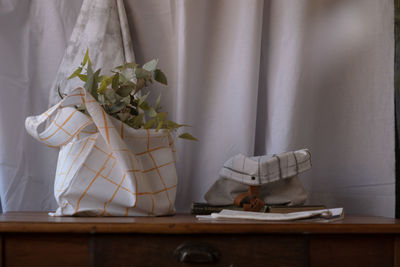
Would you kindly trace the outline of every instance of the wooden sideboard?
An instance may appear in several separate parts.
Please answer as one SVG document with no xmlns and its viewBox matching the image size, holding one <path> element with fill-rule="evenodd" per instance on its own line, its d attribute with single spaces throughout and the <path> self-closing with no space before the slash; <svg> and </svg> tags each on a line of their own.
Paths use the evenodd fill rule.
<svg viewBox="0 0 400 267">
<path fill-rule="evenodd" d="M 151 266 L 196 266 L 357 266 L 400 266 L 400 220 L 376 217 L 345 216 L 344 220 L 331 222 L 277 222 L 269 223 L 239 220 L 233 221 L 199 221 L 190 215 L 181 215 L 153 218 L 106 218 L 49 217 L 46 213 L 8 213 L 0 215 L 0 266 Z"/>
</svg>

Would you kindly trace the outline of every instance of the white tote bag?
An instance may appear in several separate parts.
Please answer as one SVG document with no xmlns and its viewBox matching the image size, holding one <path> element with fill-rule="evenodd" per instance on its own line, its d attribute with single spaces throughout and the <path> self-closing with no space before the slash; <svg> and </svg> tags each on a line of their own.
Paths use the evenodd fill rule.
<svg viewBox="0 0 400 267">
<path fill-rule="evenodd" d="M 84 216 L 153 216 L 173 214 L 177 183 L 176 165 L 176 154 L 171 136 L 164 130 L 156 130 L 134 129 L 116 119 L 108 116 L 96 100 L 82 88 L 76 88 L 68 96 L 47 111 L 40 115 L 27 118 L 25 124 L 28 133 L 41 142 L 49 146 L 60 148 L 55 178 L 54 193 L 59 207 L 54 215 L 59 216 L 77 215 Z M 77 110 L 74 105 L 85 104 L 90 117 Z M 48 125 L 43 131 L 39 132 L 38 127 L 46 121 Z"/>
</svg>

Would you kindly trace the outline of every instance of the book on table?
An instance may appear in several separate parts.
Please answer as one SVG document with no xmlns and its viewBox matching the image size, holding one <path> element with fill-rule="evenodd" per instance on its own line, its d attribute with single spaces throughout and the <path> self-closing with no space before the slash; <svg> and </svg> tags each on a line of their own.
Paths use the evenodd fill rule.
<svg viewBox="0 0 400 267">
<path fill-rule="evenodd" d="M 296 206 L 274 205 L 265 205 L 261 212 L 272 213 L 289 213 L 294 212 L 309 211 L 326 209 L 326 206 L 322 205 L 302 205 Z M 223 209 L 230 210 L 241 210 L 244 208 L 233 205 L 210 205 L 206 203 L 192 202 L 191 209 L 191 214 L 198 215 L 208 215 L 212 213 L 216 213 L 222 211 Z"/>
<path fill-rule="evenodd" d="M 344 215 L 343 208 L 334 208 L 332 209 L 324 209 L 318 210 L 304 211 L 285 213 L 254 212 L 250 211 L 245 211 L 231 210 L 225 209 L 217 213 L 213 213 L 210 215 L 196 215 L 197 220 L 235 220 L 240 219 L 249 220 L 277 222 L 282 221 L 302 221 L 325 222 L 329 222 L 343 219 Z"/>
</svg>

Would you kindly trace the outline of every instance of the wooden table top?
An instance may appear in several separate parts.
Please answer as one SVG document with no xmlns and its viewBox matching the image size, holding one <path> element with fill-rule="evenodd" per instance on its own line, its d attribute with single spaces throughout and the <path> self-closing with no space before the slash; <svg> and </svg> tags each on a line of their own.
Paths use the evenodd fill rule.
<svg viewBox="0 0 400 267">
<path fill-rule="evenodd" d="M 160 217 L 52 217 L 42 212 L 9 212 L 0 215 L 0 233 L 14 232 L 35 233 L 130 233 L 163 234 L 193 234 L 216 233 L 220 234 L 237 233 L 299 233 L 297 234 L 307 233 L 400 233 L 400 220 L 389 218 L 345 215 L 343 220 L 328 222 L 311 222 L 307 221 L 285 222 L 264 222 L 245 220 L 221 220 L 199 221 L 193 215 L 183 214 L 179 214 L 174 216 Z"/>
</svg>

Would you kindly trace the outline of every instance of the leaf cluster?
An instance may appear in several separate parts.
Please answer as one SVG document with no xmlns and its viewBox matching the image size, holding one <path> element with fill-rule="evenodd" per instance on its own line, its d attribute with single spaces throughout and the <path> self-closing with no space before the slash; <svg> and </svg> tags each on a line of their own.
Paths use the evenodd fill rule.
<svg viewBox="0 0 400 267">
<path fill-rule="evenodd" d="M 168 84 L 166 75 L 157 67 L 159 61 L 155 58 L 141 66 L 135 63 L 126 63 L 113 69 L 111 75 L 101 75 L 101 69 L 94 70 L 89 55 L 88 49 L 80 66 L 72 73 L 68 79 L 78 78 L 84 83 L 84 87 L 100 104 L 106 112 L 108 114 L 120 120 L 133 128 L 138 129 L 142 128 L 147 129 L 157 129 L 155 130 L 166 129 L 170 132 L 189 125 L 177 123 L 167 119 L 167 112 L 163 112 L 160 105 L 161 93 L 153 106 L 148 102 L 148 98 L 151 93 L 149 86 L 155 81 L 164 85 Z M 178 136 L 180 138 L 197 141 L 197 139 L 188 133 L 183 133 Z M 76 108 L 87 114 L 86 107 L 82 105 Z"/>
</svg>

